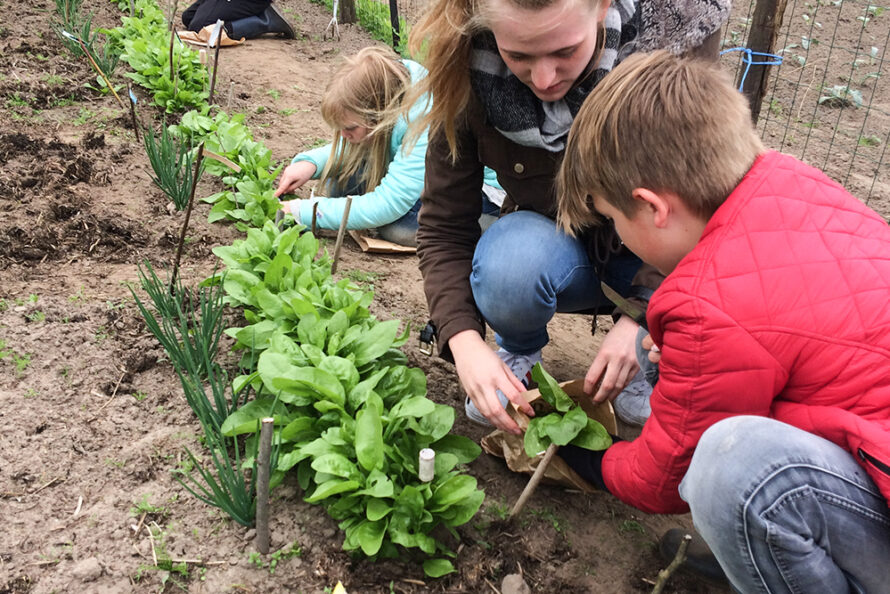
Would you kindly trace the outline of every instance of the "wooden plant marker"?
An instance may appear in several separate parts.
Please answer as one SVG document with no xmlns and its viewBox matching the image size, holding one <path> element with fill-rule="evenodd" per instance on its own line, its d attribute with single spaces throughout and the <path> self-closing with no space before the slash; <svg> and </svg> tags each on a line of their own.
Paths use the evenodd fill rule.
<svg viewBox="0 0 890 594">
<path fill-rule="evenodd" d="M 261 424 L 260 441 L 257 461 L 256 502 L 256 530 L 255 545 L 258 551 L 263 554 L 268 554 L 270 546 L 269 521 L 269 494 L 271 451 L 271 447 L 274 425 L 274 418 L 267 417 L 262 419 Z"/>
<path fill-rule="evenodd" d="M 332 264 L 331 273 L 334 274 L 337 268 L 339 255 L 340 251 L 346 231 L 347 223 L 353 197 L 351 196 L 347 196 L 343 217 L 342 217 L 336 240 L 334 251 L 334 255 Z"/>
</svg>

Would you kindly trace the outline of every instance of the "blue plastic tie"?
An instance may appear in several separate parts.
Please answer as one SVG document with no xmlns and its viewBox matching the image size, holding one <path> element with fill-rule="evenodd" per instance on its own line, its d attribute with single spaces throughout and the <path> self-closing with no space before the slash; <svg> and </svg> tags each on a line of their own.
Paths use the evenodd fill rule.
<svg viewBox="0 0 890 594">
<path fill-rule="evenodd" d="M 742 52 L 746 55 L 742 56 L 742 60 L 746 65 L 745 69 L 741 78 L 738 90 L 741 92 L 745 81 L 752 65 L 781 65 L 783 62 L 783 57 L 778 55 L 760 52 L 755 52 L 748 48 L 740 47 L 726 49 L 720 52 L 721 57 L 724 53 L 733 52 Z M 754 61 L 753 56 L 757 56 L 761 57 L 770 58 L 770 60 Z"/>
<path fill-rule="evenodd" d="M 132 89 L 128 89 L 129 97 L 133 105 L 137 105 L 137 98 L 133 92 Z"/>
</svg>

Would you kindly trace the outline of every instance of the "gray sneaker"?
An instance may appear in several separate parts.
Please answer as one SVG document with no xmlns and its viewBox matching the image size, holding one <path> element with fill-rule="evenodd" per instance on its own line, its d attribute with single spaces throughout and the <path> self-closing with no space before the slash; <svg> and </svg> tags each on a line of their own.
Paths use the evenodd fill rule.
<svg viewBox="0 0 890 594">
<path fill-rule="evenodd" d="M 616 414 L 621 420 L 630 425 L 642 426 L 651 414 L 650 401 L 652 387 L 646 379 L 643 373 L 639 371 L 625 388 L 614 400 L 612 404 Z"/>
<path fill-rule="evenodd" d="M 536 363 L 542 362 L 542 351 L 540 350 L 530 354 L 524 355 L 511 353 L 500 347 L 496 353 L 501 359 L 511 370 L 518 379 L 522 382 L 524 386 L 528 387 L 531 382 L 531 377 L 530 372 Z M 488 427 L 492 426 L 491 422 L 480 412 L 470 398 L 466 396 L 465 405 L 465 412 L 470 420 L 480 425 Z M 506 408 L 509 402 L 506 396 L 499 390 L 496 391 L 497 395 L 502 407 Z"/>
</svg>

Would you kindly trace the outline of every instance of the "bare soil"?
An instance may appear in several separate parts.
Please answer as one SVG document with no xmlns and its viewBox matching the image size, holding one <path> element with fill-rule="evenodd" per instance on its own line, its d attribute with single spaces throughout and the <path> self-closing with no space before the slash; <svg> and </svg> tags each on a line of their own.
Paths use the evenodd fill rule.
<svg viewBox="0 0 890 594">
<path fill-rule="evenodd" d="M 198 425 L 165 354 L 144 326 L 127 286 L 137 280 L 137 264 L 147 259 L 157 268 L 170 267 L 183 214 L 170 211 L 162 194 L 150 183 L 144 151 L 114 99 L 83 88 L 95 78 L 87 63 L 71 57 L 49 28 L 55 4 L 49 0 L 20 3 L 1 1 L 0 9 L 0 381 L 0 593 L 99 592 L 326 592 L 340 580 L 350 592 L 498 592 L 506 574 L 522 573 L 534 593 L 647 592 L 664 564 L 657 556 L 656 540 L 668 527 L 692 528 L 689 516 L 651 516 L 629 507 L 607 494 L 584 495 L 549 486 L 539 487 L 517 523 L 507 525 L 502 519 L 528 480 L 509 471 L 501 460 L 484 454 L 468 467 L 487 493 L 480 515 L 462 528 L 455 573 L 438 580 L 426 579 L 419 565 L 404 560 L 380 562 L 353 559 L 341 551 L 342 534 L 320 508 L 304 503 L 298 486 L 292 480 L 273 492 L 272 550 L 300 547 L 301 555 L 255 558 L 249 532 L 187 493 L 170 474 L 185 458 L 184 448 L 202 452 Z M 277 0 L 298 31 L 297 40 L 261 39 L 222 51 L 219 84 L 228 112 L 244 112 L 254 133 L 280 161 L 330 135 L 318 112 L 322 91 L 338 58 L 374 42 L 359 28 L 343 25 L 341 42 L 320 39 L 331 15 L 307 0 Z M 381 319 L 399 318 L 418 328 L 428 317 L 415 256 L 365 255 L 350 241 L 345 242 L 338 273 L 375 287 L 374 313 Z M 551 326 L 552 341 L 543 354 L 549 371 L 560 380 L 582 377 L 598 346 L 603 330 L 592 336 L 590 317 L 558 316 Z M 184 278 L 193 283 L 209 275 L 216 263 L 210 249 L 242 237 L 232 225 L 206 223 L 208 205 L 201 204 L 193 217 L 184 262 Z M 479 441 L 485 431 L 464 420 L 461 391 L 451 364 L 419 353 L 414 339 L 404 348 L 413 364 L 426 371 L 431 399 L 458 408 L 454 431 Z M 107 0 L 86 0 L 100 26 L 118 26 L 121 13 Z M 677 574 L 668 584 L 667 592 L 723 592 L 721 588 Z M 158 571 L 155 557 L 162 555 L 181 563 L 181 571 Z M 198 190 L 202 197 L 218 190 L 221 182 L 206 175 Z M 159 116 L 143 106 L 143 120 Z"/>
</svg>

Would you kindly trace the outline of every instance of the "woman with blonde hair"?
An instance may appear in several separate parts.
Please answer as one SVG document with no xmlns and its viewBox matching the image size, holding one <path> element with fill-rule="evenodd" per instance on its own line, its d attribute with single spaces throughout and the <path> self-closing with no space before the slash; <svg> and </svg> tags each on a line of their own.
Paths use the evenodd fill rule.
<svg viewBox="0 0 890 594">
<path fill-rule="evenodd" d="M 311 179 L 319 179 L 319 195 L 311 199 L 297 199 L 283 202 L 282 209 L 292 214 L 298 223 L 309 224 L 316 204 L 316 224 L 321 229 L 338 229 L 345 209 L 345 196 L 353 195 L 347 229 L 376 229 L 383 240 L 414 247 L 420 196 L 423 186 L 427 136 L 424 130 L 416 134 L 410 147 L 403 143 L 410 123 L 421 118 L 432 106 L 426 95 L 416 97 L 403 116 L 396 118 L 392 115 L 399 112 L 407 89 L 426 75 L 426 70 L 416 62 L 401 58 L 390 48 L 375 46 L 365 48 L 345 60 L 332 77 L 322 100 L 321 115 L 334 132 L 333 143 L 297 155 L 283 172 L 276 193 L 277 197 L 291 193 Z M 476 191 L 476 199 L 481 202 L 480 184 Z"/>
<path fill-rule="evenodd" d="M 508 400 L 532 414 L 519 395 L 548 340 L 547 324 L 556 312 L 601 312 L 609 303 L 599 284 L 603 281 L 642 310 L 661 277 L 621 246 L 610 224 L 591 229 L 576 239 L 557 230 L 554 181 L 573 119 L 588 93 L 627 54 L 661 48 L 716 57 L 719 29 L 729 16 L 730 0 L 473 0 L 436 0 L 412 31 L 408 46 L 415 52 L 423 51 L 429 73 L 412 91 L 412 97 L 430 93 L 437 99 L 429 112 L 417 121 L 417 129 L 429 133 L 425 185 L 419 217 L 418 254 L 432 321 L 437 330 L 441 356 L 452 359 L 467 396 L 465 407 L 470 419 L 515 433 L 520 430 L 504 410 Z M 641 317 L 618 314 L 587 374 L 584 388 L 598 401 L 614 398 L 620 416 L 641 424 L 647 415 L 650 387 L 639 370 L 636 353 Z M 480 237 L 477 192 L 484 166 L 492 167 L 507 195 L 498 220 Z M 499 351 L 493 352 L 483 340 L 486 324 L 495 331 Z"/>
</svg>

